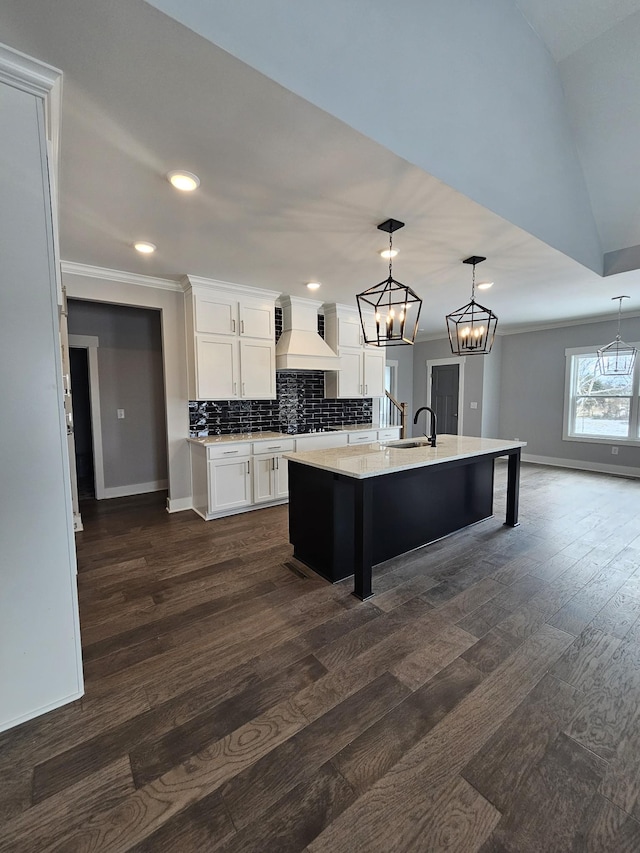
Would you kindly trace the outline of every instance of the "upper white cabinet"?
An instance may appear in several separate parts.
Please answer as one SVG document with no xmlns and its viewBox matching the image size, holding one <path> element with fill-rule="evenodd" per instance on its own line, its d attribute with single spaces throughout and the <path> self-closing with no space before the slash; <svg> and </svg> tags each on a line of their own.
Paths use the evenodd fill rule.
<svg viewBox="0 0 640 853">
<path fill-rule="evenodd" d="M 275 302 L 278 292 L 227 284 L 188 275 L 183 281 L 185 292 L 185 309 L 188 361 L 189 399 L 227 400 L 232 399 L 274 399 L 276 395 L 275 374 L 275 331 L 274 322 Z"/>
<path fill-rule="evenodd" d="M 324 305 L 325 313 L 325 340 L 340 357 L 340 370 L 325 373 L 325 394 L 327 398 L 362 398 L 383 396 L 385 391 L 385 349 L 365 344 L 358 310 L 350 306 L 334 304 Z M 373 333 L 375 325 L 373 312 L 370 317 L 365 317 L 365 324 L 370 324 Z"/>
</svg>

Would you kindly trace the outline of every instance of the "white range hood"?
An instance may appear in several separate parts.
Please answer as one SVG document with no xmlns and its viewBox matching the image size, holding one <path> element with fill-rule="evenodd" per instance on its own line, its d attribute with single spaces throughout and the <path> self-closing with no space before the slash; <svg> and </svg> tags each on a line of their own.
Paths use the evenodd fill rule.
<svg viewBox="0 0 640 853">
<path fill-rule="evenodd" d="M 279 300 L 283 310 L 283 330 L 276 346 L 276 370 L 340 370 L 340 358 L 317 333 L 318 313 L 322 303 L 318 301 L 283 295 Z"/>
</svg>

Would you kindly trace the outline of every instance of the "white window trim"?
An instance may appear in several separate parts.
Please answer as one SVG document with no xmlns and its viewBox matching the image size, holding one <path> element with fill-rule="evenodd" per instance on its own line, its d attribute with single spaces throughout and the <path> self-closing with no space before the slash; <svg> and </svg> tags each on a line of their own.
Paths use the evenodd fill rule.
<svg viewBox="0 0 640 853">
<path fill-rule="evenodd" d="M 572 404 L 571 383 L 572 357 L 576 355 L 596 354 L 602 344 L 585 347 L 565 348 L 565 376 L 563 422 L 563 433 L 562 437 L 564 441 L 611 445 L 640 446 L 640 438 L 633 438 L 618 436 L 606 436 L 600 437 L 571 435 L 569 431 Z M 631 425 L 640 424 L 640 355 L 636 360 L 633 383 L 630 413 L 630 419 Z M 631 346 L 640 350 L 640 342 L 629 342 Z"/>
</svg>

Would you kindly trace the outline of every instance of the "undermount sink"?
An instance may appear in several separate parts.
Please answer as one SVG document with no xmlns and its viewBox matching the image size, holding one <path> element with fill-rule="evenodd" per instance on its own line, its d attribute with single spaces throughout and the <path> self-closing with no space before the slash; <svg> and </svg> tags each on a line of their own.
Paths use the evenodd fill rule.
<svg viewBox="0 0 640 853">
<path fill-rule="evenodd" d="M 399 449 L 409 449 L 422 447 L 430 445 L 429 444 L 428 440 L 420 441 L 405 441 L 401 440 L 396 442 L 385 442 L 385 446 L 394 448 Z"/>
</svg>

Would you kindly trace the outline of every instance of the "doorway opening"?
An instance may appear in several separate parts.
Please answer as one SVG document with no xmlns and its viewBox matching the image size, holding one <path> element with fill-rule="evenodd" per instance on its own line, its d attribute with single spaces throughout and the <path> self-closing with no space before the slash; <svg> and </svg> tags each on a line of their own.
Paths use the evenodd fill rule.
<svg viewBox="0 0 640 853">
<path fill-rule="evenodd" d="M 71 378 L 73 420 L 74 428 L 76 471 L 79 500 L 96 497 L 95 482 L 95 471 L 94 448 L 91 413 L 90 380 L 89 368 L 88 349 L 70 346 L 69 351 Z"/>
<path fill-rule="evenodd" d="M 464 357 L 443 358 L 427 361 L 427 398 L 428 404 L 436 414 L 438 433 L 449 434 L 463 434 L 464 365 L 465 361 Z"/>
</svg>

